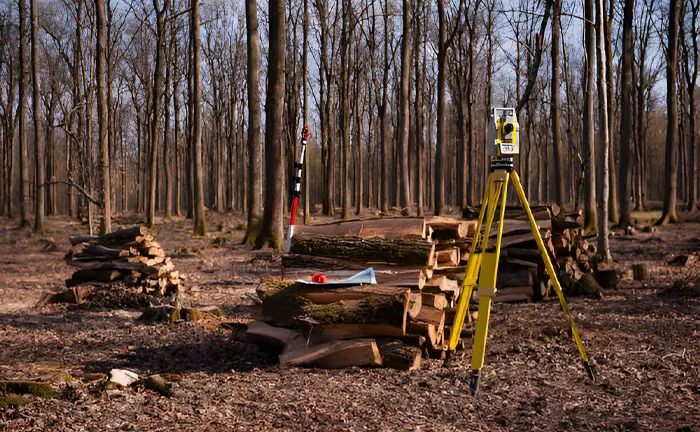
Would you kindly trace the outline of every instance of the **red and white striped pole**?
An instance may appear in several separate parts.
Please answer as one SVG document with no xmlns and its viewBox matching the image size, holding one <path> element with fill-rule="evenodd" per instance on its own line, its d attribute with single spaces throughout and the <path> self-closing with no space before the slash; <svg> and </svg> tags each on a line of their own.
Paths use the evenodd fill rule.
<svg viewBox="0 0 700 432">
<path fill-rule="evenodd" d="M 299 161 L 294 163 L 295 171 L 294 179 L 293 200 L 286 245 L 285 249 L 285 253 L 289 253 L 291 246 L 291 241 L 294 231 L 295 219 L 299 200 L 301 193 L 301 184 L 302 172 L 304 164 L 307 141 L 310 134 L 310 129 L 309 125 L 305 125 L 301 133 L 301 148 Z"/>
</svg>

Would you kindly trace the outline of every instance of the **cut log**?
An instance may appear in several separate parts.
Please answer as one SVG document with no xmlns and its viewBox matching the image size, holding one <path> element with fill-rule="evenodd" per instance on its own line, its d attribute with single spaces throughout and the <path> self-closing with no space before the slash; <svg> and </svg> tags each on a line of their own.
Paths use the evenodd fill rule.
<svg viewBox="0 0 700 432">
<path fill-rule="evenodd" d="M 363 338 L 384 337 L 403 337 L 406 333 L 401 327 L 382 324 L 324 324 L 320 325 L 312 325 L 309 338 L 313 343 L 321 343 L 333 340 L 339 340 Z"/>
<path fill-rule="evenodd" d="M 517 206 L 506 206 L 505 219 L 510 219 L 527 220 L 527 216 L 524 209 L 519 205 Z M 532 206 L 531 210 L 536 220 L 552 220 L 552 212 L 549 206 Z M 462 219 L 478 219 L 480 207 L 474 207 L 468 206 L 463 208 L 462 213 Z"/>
<path fill-rule="evenodd" d="M 528 303 L 532 301 L 532 297 L 525 294 L 506 294 L 508 295 L 496 296 L 493 300 L 493 302 L 498 303 L 521 303 L 525 302 Z"/>
<path fill-rule="evenodd" d="M 502 266 L 498 271 L 496 287 L 500 289 L 508 287 L 532 286 L 534 278 L 531 271 L 527 268 L 519 267 L 508 267 Z"/>
<path fill-rule="evenodd" d="M 432 307 L 438 310 L 443 310 L 449 306 L 449 303 L 446 298 L 445 294 L 441 293 L 436 294 L 430 293 L 422 293 L 422 305 Z"/>
<path fill-rule="evenodd" d="M 634 280 L 639 281 L 646 281 L 650 279 L 649 269 L 647 265 L 643 263 L 638 264 L 632 264 L 633 276 Z"/>
<path fill-rule="evenodd" d="M 432 239 L 436 240 L 445 239 L 461 239 L 469 236 L 473 236 L 476 228 L 476 220 L 469 221 L 459 220 L 446 217 L 435 216 L 425 220 L 426 226 L 432 229 Z"/>
<path fill-rule="evenodd" d="M 397 240 L 419 240 L 426 239 L 426 226 L 424 218 L 381 218 L 363 220 L 345 221 L 320 225 L 303 225 L 295 227 L 295 236 L 300 235 L 310 237 L 357 237 L 367 239 L 373 238 Z"/>
<path fill-rule="evenodd" d="M 531 298 L 533 297 L 534 291 L 532 286 L 522 286 L 518 287 L 509 287 L 497 290 L 496 296 L 503 296 L 517 294 L 522 294 L 526 295 Z"/>
<path fill-rule="evenodd" d="M 295 325 L 302 321 L 317 324 L 387 324 L 405 329 L 405 321 L 410 289 L 400 287 L 386 287 L 393 294 L 377 293 L 381 286 L 375 285 L 368 285 L 343 288 L 345 295 L 363 295 L 361 299 L 346 300 L 325 304 L 316 304 L 305 297 L 312 293 L 321 293 L 329 289 L 323 285 L 292 284 L 282 289 L 267 289 L 261 286 L 256 290 L 262 302 L 262 312 L 265 321 L 269 321 L 282 325 Z"/>
<path fill-rule="evenodd" d="M 45 294 L 36 305 L 36 307 L 42 307 L 48 304 L 61 303 L 81 304 L 87 300 L 93 291 L 93 287 L 88 285 L 89 286 L 78 286 L 59 292 L 53 292 Z"/>
<path fill-rule="evenodd" d="M 306 348 L 306 341 L 301 333 L 288 329 L 280 327 L 274 327 L 260 321 L 253 321 L 248 323 L 246 333 L 248 341 L 261 343 L 273 346 L 278 352 L 293 351 Z"/>
<path fill-rule="evenodd" d="M 408 371 L 419 370 L 421 365 L 421 349 L 414 346 L 411 346 L 399 340 L 391 339 L 383 339 L 377 341 L 378 346 L 382 359 L 382 366 L 389 368 Z"/>
<path fill-rule="evenodd" d="M 368 267 L 366 262 L 340 258 L 332 258 L 319 256 L 299 254 L 286 254 L 282 256 L 282 266 L 286 268 L 304 268 L 320 270 L 362 270 Z"/>
<path fill-rule="evenodd" d="M 148 229 L 144 226 L 132 226 L 134 227 L 123 228 L 103 235 L 99 237 L 98 241 L 101 243 L 111 242 L 117 240 L 121 241 L 125 239 L 133 239 L 140 236 L 144 236 L 148 234 Z"/>
<path fill-rule="evenodd" d="M 412 292 L 410 294 L 409 301 L 407 309 L 407 314 L 409 318 L 414 319 L 418 316 L 422 307 L 422 296 L 420 292 Z"/>
<path fill-rule="evenodd" d="M 425 336 L 427 345 L 431 347 L 436 348 L 440 346 L 443 331 L 442 329 L 438 330 L 437 326 L 423 322 L 413 321 L 408 321 L 406 328 L 406 334 Z"/>
<path fill-rule="evenodd" d="M 423 305 L 414 321 L 417 321 L 435 325 L 436 327 L 440 328 L 444 326 L 445 318 L 445 313 L 443 310 L 432 307 L 431 306 Z"/>
<path fill-rule="evenodd" d="M 318 345 L 313 345 L 306 348 L 302 348 L 294 350 L 287 350 L 279 356 L 281 366 L 298 366 L 328 368 L 345 368 L 355 366 L 380 366 L 382 363 L 381 355 L 374 339 L 356 339 L 350 340 L 334 341 Z"/>
<path fill-rule="evenodd" d="M 90 235 L 79 235 L 77 236 L 70 236 L 69 240 L 72 246 L 75 246 L 80 244 L 98 240 L 100 236 Z"/>
<path fill-rule="evenodd" d="M 313 235 L 302 233 L 296 233 L 292 239 L 291 252 L 298 254 L 315 255 L 324 257 L 347 258 L 366 262 L 387 263 L 395 263 L 403 265 L 428 265 L 434 252 L 434 243 L 421 240 L 394 240 L 377 238 L 347 237 L 338 237 L 318 235 Z"/>
<path fill-rule="evenodd" d="M 427 280 L 424 287 L 423 286 L 423 291 L 429 293 L 447 293 L 451 295 L 459 292 L 459 283 L 455 280 L 449 279 L 445 276 L 437 276 Z"/>
<path fill-rule="evenodd" d="M 448 249 L 447 249 L 436 252 L 434 261 L 435 265 L 434 269 L 440 269 L 450 267 L 454 267 L 459 265 L 461 259 L 461 255 L 459 247 L 453 247 Z"/>
<path fill-rule="evenodd" d="M 95 281 L 102 282 L 111 282 L 119 279 L 122 275 L 121 271 L 105 269 L 106 270 L 98 269 L 80 269 L 73 273 L 71 279 L 66 280 L 66 287 L 72 287 L 85 282 Z"/>
</svg>

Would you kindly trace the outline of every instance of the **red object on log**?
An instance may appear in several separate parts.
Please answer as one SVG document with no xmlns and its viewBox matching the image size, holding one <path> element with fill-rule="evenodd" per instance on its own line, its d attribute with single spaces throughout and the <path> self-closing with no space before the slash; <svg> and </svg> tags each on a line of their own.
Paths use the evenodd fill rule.
<svg viewBox="0 0 700 432">
<path fill-rule="evenodd" d="M 312 282 L 317 283 L 327 283 L 328 280 L 325 274 L 316 274 L 312 276 Z"/>
</svg>

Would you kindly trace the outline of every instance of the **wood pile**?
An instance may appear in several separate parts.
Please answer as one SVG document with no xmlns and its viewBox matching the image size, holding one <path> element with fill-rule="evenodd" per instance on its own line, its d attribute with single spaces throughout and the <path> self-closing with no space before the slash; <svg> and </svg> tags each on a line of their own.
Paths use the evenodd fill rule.
<svg viewBox="0 0 700 432">
<path fill-rule="evenodd" d="M 256 290 L 261 302 L 259 319 L 250 324 L 246 336 L 248 340 L 267 343 L 277 347 L 281 364 L 319 367 L 378 366 L 419 368 L 421 353 L 433 357 L 442 355 L 444 345 L 451 331 L 455 305 L 460 293 L 460 282 L 463 278 L 476 225 L 479 209 L 473 219 L 463 220 L 441 217 L 419 218 L 386 218 L 340 222 L 324 225 L 298 226 L 292 240 L 290 253 L 282 257 L 286 282 L 267 282 Z M 502 257 L 499 267 L 496 302 L 529 302 L 548 295 L 551 286 L 523 209 L 507 208 L 502 240 Z M 577 220 L 581 213 L 554 214 L 552 207 L 535 207 L 534 213 L 543 238 L 556 266 L 567 276 L 566 283 L 577 282 L 583 273 L 589 271 L 595 249 L 586 239 Z M 343 280 L 368 267 L 374 268 L 377 283 L 358 286 L 309 284 L 313 274 L 323 273 L 330 282 Z M 460 332 L 463 346 L 467 344 L 471 334 L 471 314 Z M 490 236 L 495 238 L 498 228 L 493 226 Z"/>
<path fill-rule="evenodd" d="M 179 292 L 184 277 L 175 268 L 170 258 L 166 256 L 161 246 L 143 225 L 121 229 L 101 236 L 74 236 L 70 238 L 72 247 L 65 257 L 68 264 L 79 269 L 65 282 L 68 288 L 96 283 L 123 283 L 139 292 L 155 296 L 170 296 Z"/>
<path fill-rule="evenodd" d="M 534 206 L 532 211 L 553 264 L 558 273 L 559 282 L 567 295 L 596 295 L 599 288 L 580 281 L 585 273 L 595 273 L 597 248 L 593 241 L 598 234 L 585 234 L 581 223 L 582 211 L 565 212 L 555 205 L 550 206 Z M 518 206 L 507 206 L 505 216 L 501 246 L 501 259 L 499 267 L 497 300 L 525 301 L 536 300 L 553 295 L 552 285 L 547 274 L 539 251 L 532 235 L 530 225 L 524 210 Z M 528 269 L 532 277 L 532 293 L 524 286 L 518 287 L 510 283 L 509 271 L 521 273 L 520 269 Z M 478 208 L 466 207 L 463 211 L 463 216 L 478 217 Z M 495 239 L 497 231 L 497 225 L 491 229 L 490 236 Z"/>
</svg>

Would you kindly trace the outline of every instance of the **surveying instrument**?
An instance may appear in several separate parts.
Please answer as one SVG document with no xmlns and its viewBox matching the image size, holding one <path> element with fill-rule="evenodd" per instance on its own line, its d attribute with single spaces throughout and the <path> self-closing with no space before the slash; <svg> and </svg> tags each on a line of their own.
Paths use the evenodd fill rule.
<svg viewBox="0 0 700 432">
<path fill-rule="evenodd" d="M 490 171 L 466 268 L 460 296 L 452 329 L 462 329 L 468 309 L 469 301 L 476 286 L 479 298 L 478 313 L 472 355 L 470 388 L 473 395 L 477 393 L 485 356 L 485 352 L 492 301 L 496 294 L 496 283 L 509 179 L 512 182 L 519 200 L 527 215 L 532 232 L 546 269 L 559 300 L 589 378 L 595 379 L 594 366 L 590 364 L 569 309 L 555 270 L 529 205 L 518 175 L 514 167 L 514 156 L 519 155 L 519 126 L 514 108 L 493 108 L 490 121 L 489 143 L 493 143 L 490 153 Z M 454 355 L 460 336 L 460 331 L 452 331 L 450 336 L 445 363 L 449 362 Z M 495 245 L 489 245 L 489 237 L 497 208 L 499 208 L 497 233 Z"/>
</svg>

